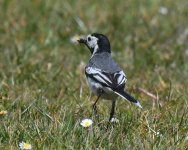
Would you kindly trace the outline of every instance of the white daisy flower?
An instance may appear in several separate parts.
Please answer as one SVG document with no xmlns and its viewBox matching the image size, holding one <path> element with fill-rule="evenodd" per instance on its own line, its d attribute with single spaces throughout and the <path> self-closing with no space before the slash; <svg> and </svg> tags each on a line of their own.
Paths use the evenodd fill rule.
<svg viewBox="0 0 188 150">
<path fill-rule="evenodd" d="M 84 127 L 88 127 L 92 125 L 93 121 L 90 119 L 83 119 L 80 124 L 81 125 Z"/>
<path fill-rule="evenodd" d="M 19 148 L 22 150 L 31 150 L 32 148 L 31 144 L 27 143 L 26 143 L 22 141 L 23 142 L 19 143 Z"/>
</svg>

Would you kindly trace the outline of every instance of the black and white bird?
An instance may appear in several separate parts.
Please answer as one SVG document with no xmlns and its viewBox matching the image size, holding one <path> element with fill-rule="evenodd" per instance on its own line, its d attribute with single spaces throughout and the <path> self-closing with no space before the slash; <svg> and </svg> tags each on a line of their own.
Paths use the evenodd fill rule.
<svg viewBox="0 0 188 150">
<path fill-rule="evenodd" d="M 90 58 L 89 62 L 85 68 L 85 73 L 88 83 L 89 87 L 93 93 L 97 95 L 97 98 L 94 104 L 93 103 L 93 108 L 96 114 L 96 105 L 99 99 L 100 98 L 107 99 L 112 101 L 112 105 L 110 115 L 109 121 L 112 121 L 115 111 L 115 106 L 117 97 L 119 96 L 126 100 L 127 100 L 133 103 L 137 106 L 141 108 L 143 108 L 142 107 L 138 100 L 137 100 L 125 91 L 124 89 L 126 81 L 127 81 L 125 73 L 123 71 L 116 62 L 112 59 L 111 54 L 111 50 L 110 43 L 108 39 L 105 35 L 97 33 L 93 33 L 85 37 L 82 37 L 77 41 L 86 45 L 89 49 L 92 54 L 91 58 Z"/>
</svg>

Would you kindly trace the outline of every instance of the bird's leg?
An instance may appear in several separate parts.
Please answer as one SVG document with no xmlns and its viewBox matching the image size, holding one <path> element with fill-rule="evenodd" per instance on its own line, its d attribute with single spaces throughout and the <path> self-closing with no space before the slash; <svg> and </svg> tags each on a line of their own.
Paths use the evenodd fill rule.
<svg viewBox="0 0 188 150">
<path fill-rule="evenodd" d="M 99 94 L 94 104 L 93 105 L 93 110 L 96 116 L 97 116 L 97 109 L 96 105 L 99 99 L 103 93 L 103 92 L 104 91 L 100 90 Z"/>
<path fill-rule="evenodd" d="M 113 99 L 112 104 L 110 115 L 109 122 L 110 122 L 113 117 L 115 112 L 115 108 L 116 100 L 114 100 Z"/>
<path fill-rule="evenodd" d="M 96 104 L 98 101 L 100 97 L 101 96 L 98 96 L 94 104 L 93 105 L 93 110 L 95 114 L 96 116 L 97 114 L 97 109 Z"/>
</svg>

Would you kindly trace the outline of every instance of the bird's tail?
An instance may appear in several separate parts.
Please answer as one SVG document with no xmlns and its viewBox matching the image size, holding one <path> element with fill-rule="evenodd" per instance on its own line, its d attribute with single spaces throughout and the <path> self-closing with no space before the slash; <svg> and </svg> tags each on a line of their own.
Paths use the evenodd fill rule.
<svg viewBox="0 0 188 150">
<path fill-rule="evenodd" d="M 129 101 L 133 103 L 137 106 L 141 108 L 142 108 L 142 107 L 139 101 L 137 100 L 129 94 L 126 92 L 122 90 L 120 91 L 114 91 L 116 94 L 120 96 L 124 99 Z"/>
</svg>

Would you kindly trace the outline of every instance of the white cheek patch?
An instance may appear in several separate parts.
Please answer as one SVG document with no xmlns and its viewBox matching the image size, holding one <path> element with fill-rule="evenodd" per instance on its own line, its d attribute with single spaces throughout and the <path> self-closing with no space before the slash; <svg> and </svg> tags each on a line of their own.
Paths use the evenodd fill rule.
<svg viewBox="0 0 188 150">
<path fill-rule="evenodd" d="M 97 43 L 98 39 L 96 37 L 92 36 L 89 35 L 89 37 L 92 39 L 89 41 L 87 41 L 89 47 L 91 48 L 95 48 L 97 45 Z"/>
</svg>

